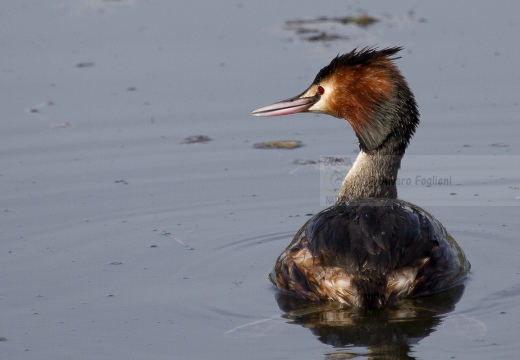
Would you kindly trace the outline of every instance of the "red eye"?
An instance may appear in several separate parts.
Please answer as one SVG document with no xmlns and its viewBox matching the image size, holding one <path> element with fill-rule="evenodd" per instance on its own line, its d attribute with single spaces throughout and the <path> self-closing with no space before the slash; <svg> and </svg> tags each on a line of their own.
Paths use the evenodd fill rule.
<svg viewBox="0 0 520 360">
<path fill-rule="evenodd" d="M 325 93 L 325 89 L 321 86 L 318 86 L 318 92 L 321 96 L 322 95 Z"/>
</svg>

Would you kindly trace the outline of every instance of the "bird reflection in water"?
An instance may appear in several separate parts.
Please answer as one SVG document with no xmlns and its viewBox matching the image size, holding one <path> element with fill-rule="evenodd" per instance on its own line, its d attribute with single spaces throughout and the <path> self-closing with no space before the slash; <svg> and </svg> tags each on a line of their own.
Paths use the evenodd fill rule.
<svg viewBox="0 0 520 360">
<path fill-rule="evenodd" d="M 277 293 L 275 297 L 279 307 L 285 313 L 281 316 L 291 323 L 307 328 L 323 343 L 342 349 L 327 355 L 325 359 L 351 359 L 361 356 L 371 359 L 416 359 L 410 354 L 414 345 L 431 334 L 442 322 L 445 315 L 453 311 L 457 302 L 461 299 L 466 286 L 462 284 L 448 290 L 431 296 L 401 301 L 390 307 L 368 311 L 363 309 L 342 305 L 336 302 L 318 303 L 312 302 L 283 293 Z M 365 352 L 358 348 L 366 348 Z"/>
</svg>

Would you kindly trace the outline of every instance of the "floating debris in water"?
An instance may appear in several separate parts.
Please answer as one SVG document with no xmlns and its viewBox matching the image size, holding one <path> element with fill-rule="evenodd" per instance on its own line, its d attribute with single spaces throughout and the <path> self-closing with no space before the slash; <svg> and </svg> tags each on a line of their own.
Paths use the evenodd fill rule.
<svg viewBox="0 0 520 360">
<path fill-rule="evenodd" d="M 379 19 L 370 16 L 366 14 L 362 14 L 362 15 L 356 17 L 352 17 L 336 18 L 337 19 L 343 24 L 353 23 L 358 26 L 361 27 L 366 27 L 371 25 L 379 21 Z"/>
<path fill-rule="evenodd" d="M 196 136 L 191 136 L 184 139 L 184 141 L 180 144 L 186 144 L 201 143 L 205 143 L 213 140 L 208 136 L 204 135 L 194 135 Z"/>
<path fill-rule="evenodd" d="M 331 17 L 324 16 L 312 19 L 302 19 L 285 21 L 288 26 L 300 26 L 310 24 L 337 23 L 344 24 L 342 25 L 353 24 L 362 27 L 369 26 L 379 21 L 379 19 L 368 15 L 365 13 L 358 16 Z"/>
<path fill-rule="evenodd" d="M 332 34 L 330 34 L 324 31 L 322 31 L 319 35 L 311 36 L 306 39 L 307 40 L 311 42 L 317 42 L 322 41 L 322 42 L 338 40 L 343 39 L 349 39 L 347 38 L 349 37 Z"/>
<path fill-rule="evenodd" d="M 327 24 L 338 24 L 345 25 L 352 24 L 359 27 L 364 28 L 368 27 L 380 21 L 380 20 L 365 13 L 358 16 L 328 17 L 325 16 L 312 19 L 299 19 L 286 21 L 286 28 L 293 31 L 304 40 L 311 42 L 328 42 L 338 40 L 344 40 L 349 38 L 347 36 L 332 32 L 329 30 L 324 30 L 323 26 Z M 338 30 L 333 27 L 334 32 Z"/>
<path fill-rule="evenodd" d="M 179 244 L 186 248 L 188 250 L 195 250 L 195 249 L 185 242 L 173 236 L 170 231 L 162 231 L 160 234 L 160 235 L 167 236 L 171 238 Z"/>
<path fill-rule="evenodd" d="M 41 109 L 54 105 L 55 104 L 51 101 L 47 101 L 40 103 L 30 107 L 24 110 L 28 113 L 39 113 Z"/>
<path fill-rule="evenodd" d="M 296 165 L 307 165 L 316 164 L 317 162 L 313 160 L 298 159 L 294 159 L 292 163 Z"/>
<path fill-rule="evenodd" d="M 122 184 L 127 185 L 128 185 L 128 182 L 125 180 L 115 180 L 114 183 Z"/>
<path fill-rule="evenodd" d="M 284 140 L 282 141 L 273 141 L 256 143 L 252 146 L 257 149 L 292 149 L 297 148 L 303 146 L 302 142 L 301 141 L 293 140 Z"/>
</svg>

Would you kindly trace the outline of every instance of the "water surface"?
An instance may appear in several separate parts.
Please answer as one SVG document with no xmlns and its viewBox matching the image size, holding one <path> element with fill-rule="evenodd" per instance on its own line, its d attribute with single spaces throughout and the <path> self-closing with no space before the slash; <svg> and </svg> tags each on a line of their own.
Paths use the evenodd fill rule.
<svg viewBox="0 0 520 360">
<path fill-rule="evenodd" d="M 57 0 L 44 2 L 21 1 L 4 3 L 0 12 L 1 73 L 0 168 L 0 338 L 0 351 L 5 359 L 172 359 L 280 359 L 367 358 L 387 353 L 396 358 L 514 358 L 520 350 L 516 335 L 520 329 L 520 266 L 517 260 L 520 210 L 518 62 L 520 48 L 514 46 L 520 34 L 519 3 L 457 2 L 369 4 L 362 2 L 239 2 Z M 417 98 L 423 120 L 403 162 L 403 177 L 453 176 L 451 187 L 400 185 L 399 195 L 433 213 L 456 238 L 473 265 L 466 285 L 443 295 L 372 314 L 307 303 L 278 294 L 266 280 L 272 264 L 308 216 L 321 210 L 319 158 L 328 155 L 354 156 L 357 151 L 356 138 L 346 122 L 323 116 L 305 115 L 261 120 L 248 115 L 252 109 L 302 92 L 334 55 L 365 45 L 406 47 L 398 63 Z M 367 28 L 324 21 L 312 25 L 314 30 L 339 36 L 335 41 L 309 41 L 286 22 L 366 13 L 380 20 Z M 304 146 L 291 150 L 254 149 L 255 142 L 298 139 Z M 212 139 L 206 142 L 185 143 L 186 137 L 202 135 Z"/>
</svg>

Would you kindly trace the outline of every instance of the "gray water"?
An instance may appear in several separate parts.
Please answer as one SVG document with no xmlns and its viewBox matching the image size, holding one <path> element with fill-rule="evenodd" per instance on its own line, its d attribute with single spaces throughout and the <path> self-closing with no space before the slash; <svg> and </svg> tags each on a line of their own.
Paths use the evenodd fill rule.
<svg viewBox="0 0 520 360">
<path fill-rule="evenodd" d="M 56 0 L 44 2 L 10 0 L 0 5 L 0 110 L 0 359 L 345 359 L 349 358 L 512 359 L 519 354 L 520 304 L 520 171 L 519 116 L 520 2 L 446 1 L 416 4 L 412 0 L 387 3 L 272 1 L 246 2 Z M 275 259 L 310 215 L 324 208 L 319 158 L 330 154 L 354 158 L 357 151 L 356 138 L 346 121 L 307 114 L 265 120 L 249 116 L 250 110 L 300 93 L 336 54 L 367 45 L 406 47 L 397 63 L 418 99 L 422 122 L 402 164 L 400 197 L 423 207 L 437 217 L 457 240 L 473 265 L 466 284 L 447 293 L 380 313 L 369 314 L 302 302 L 279 295 L 266 279 Z M 335 35 L 336 40 L 314 41 L 286 21 L 366 14 L 380 20 L 367 27 L 323 21 L 304 23 L 315 34 Z M 304 146 L 291 150 L 259 150 L 253 144 L 273 140 L 300 140 Z M 418 178 L 451 177 L 448 186 L 421 184 Z M 192 143 L 184 138 L 202 135 L 212 140 Z"/>
</svg>

